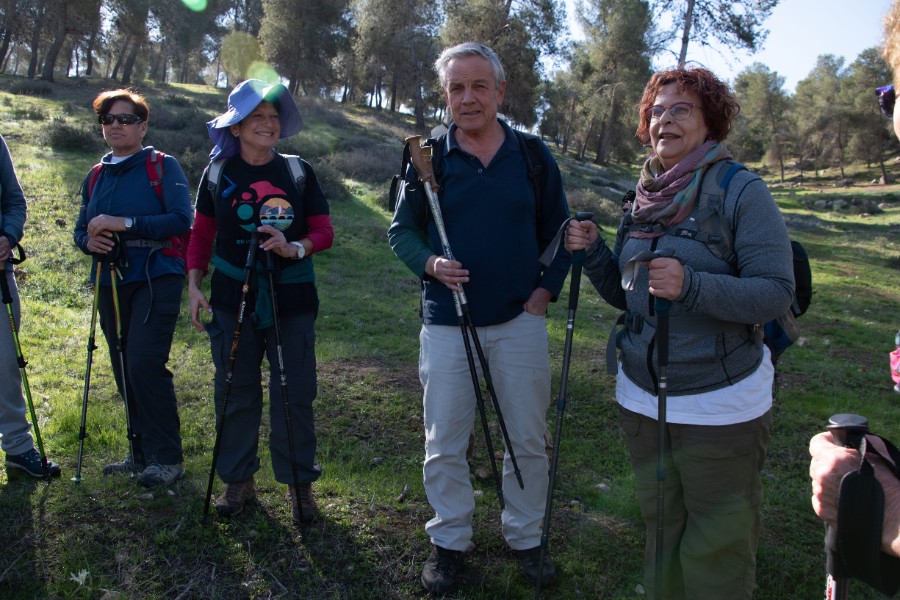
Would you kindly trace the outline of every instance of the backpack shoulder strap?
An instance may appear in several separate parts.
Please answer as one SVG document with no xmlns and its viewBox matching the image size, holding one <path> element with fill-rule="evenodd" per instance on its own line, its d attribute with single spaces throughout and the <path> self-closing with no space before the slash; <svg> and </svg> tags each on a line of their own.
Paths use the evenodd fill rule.
<svg viewBox="0 0 900 600">
<path fill-rule="evenodd" d="M 436 138 L 429 138 L 425 144 L 431 147 L 431 153 L 432 171 L 437 182 L 442 187 L 440 180 L 443 173 L 443 156 L 442 151 L 446 142 L 447 134 L 445 133 Z"/>
<path fill-rule="evenodd" d="M 152 188 L 156 194 L 160 202 L 164 204 L 162 181 L 164 174 L 164 169 L 163 162 L 166 155 L 154 149 L 147 156 L 146 165 L 148 177 Z"/>
<path fill-rule="evenodd" d="M 747 169 L 744 165 L 732 160 L 723 160 L 715 163 L 704 172 L 701 181 L 697 207 L 697 215 L 698 229 L 696 239 L 705 243 L 715 256 L 731 264 L 735 264 L 736 258 L 733 248 L 734 235 L 732 226 L 727 220 L 724 213 L 724 199 L 731 180 L 738 171 Z"/>
<path fill-rule="evenodd" d="M 209 165 L 207 172 L 207 187 L 214 200 L 218 198 L 218 190 L 224 168 L 228 160 L 227 158 L 212 161 Z"/>
<path fill-rule="evenodd" d="M 536 198 L 540 203 L 540 193 L 546 168 L 545 170 L 540 138 L 532 134 L 514 130 L 521 149 L 525 158 L 528 175 L 534 189 Z"/>
<path fill-rule="evenodd" d="M 300 157 L 296 155 L 283 155 L 287 162 L 293 178 L 294 184 L 300 198 L 302 198 L 304 194 L 306 177 L 306 173 Z"/>
<path fill-rule="evenodd" d="M 92 194 L 100 175 L 103 168 L 103 162 L 96 164 L 92 166 L 88 174 L 87 181 L 87 190 L 88 200 L 90 200 Z"/>
</svg>

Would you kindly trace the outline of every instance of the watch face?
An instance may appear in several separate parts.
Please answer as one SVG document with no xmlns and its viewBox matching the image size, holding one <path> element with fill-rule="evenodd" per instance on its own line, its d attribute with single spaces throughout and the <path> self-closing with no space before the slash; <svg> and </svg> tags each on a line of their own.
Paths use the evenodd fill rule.
<svg viewBox="0 0 900 600">
<path fill-rule="evenodd" d="M 133 219 L 131 218 L 125 218 L 124 223 L 126 229 L 130 229 L 133 225 Z"/>
</svg>

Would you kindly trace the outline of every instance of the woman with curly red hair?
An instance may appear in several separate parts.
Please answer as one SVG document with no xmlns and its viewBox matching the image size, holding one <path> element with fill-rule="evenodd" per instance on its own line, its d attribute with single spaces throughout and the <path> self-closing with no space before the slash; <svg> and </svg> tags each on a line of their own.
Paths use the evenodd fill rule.
<svg viewBox="0 0 900 600">
<path fill-rule="evenodd" d="M 654 73 L 642 94 L 637 137 L 650 148 L 631 207 L 619 227 L 612 251 L 605 243 L 594 223 L 571 221 L 565 240 L 568 251 L 587 250 L 583 269 L 606 302 L 626 311 L 625 326 L 615 341 L 620 352 L 616 394 L 646 531 L 644 570 L 649 597 L 672 599 L 750 599 L 753 593 L 762 488 L 760 475 L 769 444 L 774 368 L 759 325 L 786 313 L 793 297 L 792 252 L 784 220 L 762 179 L 737 167 L 724 143 L 740 107 L 728 86 L 707 69 L 688 67 Z M 656 306 L 667 306 L 670 301 L 667 378 L 661 379 Z M 707 236 L 718 231 L 730 232 L 729 253 Z M 656 258 L 638 260 L 650 268 L 625 269 L 634 258 L 649 253 Z M 660 387 L 669 398 L 666 413 L 660 413 Z M 631 281 L 627 290 L 620 284 L 624 272 Z M 722 205 L 715 209 L 708 198 L 720 197 Z M 662 531 L 662 544 L 657 550 L 657 532 Z M 717 217 L 721 227 L 709 227 Z M 656 471 L 661 458 L 663 476 Z M 664 575 L 657 582 L 657 566 Z"/>
</svg>

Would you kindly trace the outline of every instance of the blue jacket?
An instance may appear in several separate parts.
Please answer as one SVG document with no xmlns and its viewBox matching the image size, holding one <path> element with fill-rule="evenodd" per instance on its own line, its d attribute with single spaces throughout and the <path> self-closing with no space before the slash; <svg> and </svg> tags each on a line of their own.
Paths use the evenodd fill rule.
<svg viewBox="0 0 900 600">
<path fill-rule="evenodd" d="M 25 196 L 17 179 L 9 151 L 4 139 L 0 135 L 0 231 L 4 232 L 9 241 L 12 248 L 20 241 L 23 235 L 23 230 L 27 209 Z M 13 270 L 13 265 L 8 260 L 5 264 L 5 270 Z"/>
<path fill-rule="evenodd" d="M 148 280 L 165 275 L 184 275 L 185 265 L 182 259 L 168 256 L 148 245 L 144 247 L 130 246 L 126 242 L 137 240 L 164 241 L 169 237 L 181 235 L 190 229 L 192 221 L 190 190 L 184 173 L 174 157 L 166 155 L 163 164 L 164 170 L 162 183 L 164 206 L 151 186 L 147 170 L 147 156 L 154 148 L 147 147 L 116 165 L 111 162 L 111 152 L 101 159 L 103 166 L 92 193 L 88 198 L 88 177 L 82 183 L 82 204 L 74 232 L 74 242 L 86 254 L 90 254 L 86 246 L 88 240 L 87 226 L 91 219 L 100 214 L 135 218 L 132 231 L 120 233 L 120 240 L 127 245 L 127 265 L 119 282 L 124 284 Z M 103 270 L 101 284 L 110 285 L 108 271 Z M 92 283 L 96 272 L 91 270 Z"/>
<path fill-rule="evenodd" d="M 455 139 L 456 124 L 452 125 L 443 147 L 434 149 L 443 155 L 440 203 L 450 245 L 455 258 L 470 272 L 470 281 L 464 286 L 473 322 L 478 326 L 496 325 L 508 322 L 523 312 L 523 306 L 535 288 L 542 287 L 557 296 L 568 272 L 571 255 L 562 248 L 548 269 L 543 269 L 537 260 L 568 216 L 568 207 L 559 169 L 548 148 L 542 144 L 543 162 L 546 168 L 539 208 L 527 172 L 525 159 L 514 132 L 500 120 L 506 132 L 506 140 L 486 167 L 460 148 Z M 444 284 L 424 273 L 425 264 L 430 254 L 443 255 L 441 244 L 422 186 L 418 184 L 414 170 L 410 168 L 388 235 L 393 251 L 423 282 L 422 318 L 425 324 L 456 325 L 458 321 L 451 292 Z"/>
</svg>

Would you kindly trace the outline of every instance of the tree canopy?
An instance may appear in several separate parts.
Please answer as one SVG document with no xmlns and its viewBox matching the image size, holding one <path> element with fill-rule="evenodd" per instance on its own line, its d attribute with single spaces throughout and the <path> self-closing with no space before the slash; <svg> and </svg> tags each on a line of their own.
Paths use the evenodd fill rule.
<svg viewBox="0 0 900 600">
<path fill-rule="evenodd" d="M 633 160 L 641 150 L 634 136 L 638 118 L 634 111 L 655 60 L 662 59 L 671 40 L 681 39 L 680 64 L 690 58 L 689 48 L 718 44 L 755 53 L 766 41 L 765 21 L 779 0 L 578 0 L 576 18 L 585 36 L 575 42 L 568 38 L 564 0 L 209 0 L 0 0 L 0 69 L 32 78 L 105 77 L 129 86 L 148 80 L 230 86 L 249 76 L 283 80 L 293 93 L 415 114 L 416 127 L 425 132 L 447 116 L 433 65 L 443 47 L 471 39 L 494 47 L 503 62 L 507 76 L 507 93 L 501 111 L 515 126 L 533 128 L 580 159 L 601 163 Z M 783 175 L 790 163 L 814 174 L 829 166 L 841 169 L 851 159 L 882 165 L 898 144 L 879 112 L 871 89 L 890 81 L 890 73 L 876 48 L 870 48 L 846 66 L 844 58 L 825 55 L 791 95 L 784 88 L 784 78 L 764 65 L 754 64 L 740 72 L 732 82 L 743 108 L 728 143 L 739 160 L 764 161 Z"/>
</svg>

